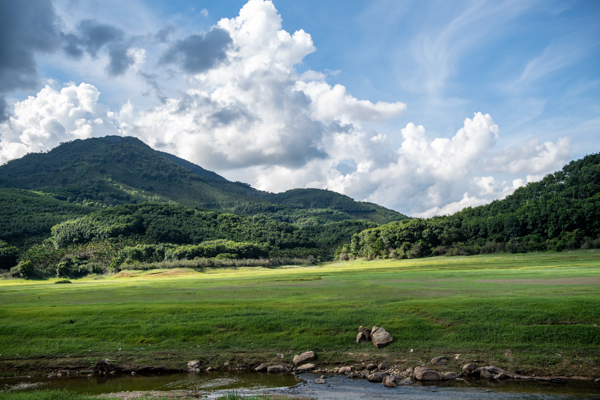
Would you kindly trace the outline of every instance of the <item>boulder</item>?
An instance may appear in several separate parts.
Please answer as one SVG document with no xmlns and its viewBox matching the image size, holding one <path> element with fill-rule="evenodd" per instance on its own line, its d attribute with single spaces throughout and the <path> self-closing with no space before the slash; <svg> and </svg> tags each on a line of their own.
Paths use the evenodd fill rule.
<svg viewBox="0 0 600 400">
<path fill-rule="evenodd" d="M 324 384 L 326 383 L 325 379 L 321 378 L 318 378 L 314 380 L 314 383 L 317 384 Z"/>
<path fill-rule="evenodd" d="M 419 366 L 415 368 L 413 375 L 414 379 L 422 381 L 437 381 L 441 380 L 441 376 L 439 372 L 425 368 L 426 367 L 424 367 Z"/>
<path fill-rule="evenodd" d="M 485 369 L 481 369 L 479 372 L 479 374 L 480 378 L 485 379 L 492 379 L 494 376 L 495 375 L 491 372 Z"/>
<path fill-rule="evenodd" d="M 267 364 L 263 363 L 262 363 L 254 369 L 256 372 L 266 372 L 268 368 Z"/>
<path fill-rule="evenodd" d="M 384 347 L 388 345 L 393 342 L 393 337 L 383 328 L 378 327 L 374 326 L 371 332 L 371 340 L 374 345 L 378 348 Z"/>
<path fill-rule="evenodd" d="M 306 363 L 308 364 L 304 364 L 296 368 L 297 371 L 300 372 L 306 372 L 310 370 L 315 368 L 315 365 L 311 363 Z"/>
<path fill-rule="evenodd" d="M 378 365 L 378 369 L 382 371 L 387 369 L 387 364 L 383 363 L 381 363 Z"/>
<path fill-rule="evenodd" d="M 362 326 L 361 325 L 358 329 L 358 333 L 356 339 L 356 343 L 368 343 L 370 340 L 370 331 Z"/>
<path fill-rule="evenodd" d="M 368 364 L 367 366 L 367 370 L 371 371 L 376 369 L 378 368 L 377 364 Z"/>
<path fill-rule="evenodd" d="M 268 366 L 267 368 L 267 372 L 271 373 L 286 372 L 289 370 L 284 366 L 280 365 L 276 365 L 274 366 Z"/>
<path fill-rule="evenodd" d="M 350 373 L 352 371 L 352 367 L 350 366 L 346 366 L 339 368 L 338 373 L 341 374 Z"/>
<path fill-rule="evenodd" d="M 385 386 L 391 388 L 396 387 L 396 383 L 394 377 L 392 376 L 387 376 L 383 379 L 382 384 Z"/>
<path fill-rule="evenodd" d="M 477 368 L 475 364 L 469 363 L 471 364 L 467 364 L 463 365 L 462 370 L 463 373 L 466 374 L 473 374 Z"/>
<path fill-rule="evenodd" d="M 400 385 L 410 385 L 414 383 L 411 379 L 412 378 L 408 377 L 397 383 Z"/>
<path fill-rule="evenodd" d="M 197 373 L 200 372 L 200 361 L 198 360 L 191 360 L 193 361 L 188 361 L 187 365 L 188 369 L 188 373 L 189 372 Z"/>
<path fill-rule="evenodd" d="M 388 374 L 381 372 L 375 372 L 375 373 L 368 375 L 367 378 L 369 382 L 382 382 Z"/>
<path fill-rule="evenodd" d="M 316 357 L 314 352 L 312 351 L 307 351 L 295 356 L 294 355 L 293 361 L 294 365 L 299 366 L 300 366 L 309 362 L 315 360 Z"/>
<path fill-rule="evenodd" d="M 441 374 L 442 380 L 454 380 L 460 376 L 457 373 L 453 372 L 446 372 Z"/>
<path fill-rule="evenodd" d="M 445 356 L 440 356 L 433 358 L 431 361 L 431 363 L 439 366 L 444 366 L 447 364 L 448 360 Z"/>
</svg>

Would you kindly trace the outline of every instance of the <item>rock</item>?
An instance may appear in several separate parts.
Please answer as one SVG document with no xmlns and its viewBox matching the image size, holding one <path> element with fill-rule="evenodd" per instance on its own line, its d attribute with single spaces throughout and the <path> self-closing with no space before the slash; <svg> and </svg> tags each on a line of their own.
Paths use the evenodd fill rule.
<svg viewBox="0 0 600 400">
<path fill-rule="evenodd" d="M 187 363 L 188 368 L 188 372 L 195 373 L 201 372 L 200 371 L 200 361 L 196 360 L 192 360 Z"/>
<path fill-rule="evenodd" d="M 459 376 L 457 373 L 453 372 L 446 372 L 441 374 L 442 380 L 455 380 Z"/>
<path fill-rule="evenodd" d="M 368 375 L 367 378 L 369 382 L 382 382 L 388 374 L 381 372 L 375 372 L 375 373 Z"/>
<path fill-rule="evenodd" d="M 370 340 L 370 331 L 362 326 L 361 325 L 358 329 L 358 333 L 356 339 L 356 343 L 368 343 Z"/>
<path fill-rule="evenodd" d="M 600 378 L 598 378 L 594 380 L 595 383 L 600 384 Z"/>
<path fill-rule="evenodd" d="M 381 348 L 386 346 L 393 342 L 393 337 L 383 328 L 381 328 L 374 326 L 371 332 L 371 340 L 377 348 Z"/>
<path fill-rule="evenodd" d="M 57 375 L 55 374 L 50 374 L 46 377 L 49 379 L 55 378 Z"/>
<path fill-rule="evenodd" d="M 378 368 L 377 364 L 368 364 L 366 368 L 370 371 L 374 370 Z"/>
<path fill-rule="evenodd" d="M 314 383 L 317 384 L 324 384 L 326 383 L 325 379 L 321 378 L 318 378 L 314 380 Z"/>
<path fill-rule="evenodd" d="M 344 366 L 346 367 L 341 367 L 338 371 L 339 375 L 340 374 L 350 373 L 352 371 L 352 367 L 350 366 Z"/>
<path fill-rule="evenodd" d="M 401 385 L 410 385 L 414 383 L 411 379 L 411 378 L 407 377 L 409 378 L 406 378 L 402 380 L 397 384 Z"/>
<path fill-rule="evenodd" d="M 315 368 L 315 365 L 311 363 L 307 363 L 309 364 L 304 364 L 298 367 L 297 366 L 297 371 L 300 372 L 306 372 L 310 370 Z"/>
<path fill-rule="evenodd" d="M 477 365 L 470 363 L 472 364 L 467 364 L 463 365 L 462 370 L 463 373 L 466 374 L 470 374 L 474 373 L 477 367 L 475 366 Z"/>
<path fill-rule="evenodd" d="M 136 375 L 136 373 L 137 372 L 133 371 L 131 373 L 132 376 Z"/>
<path fill-rule="evenodd" d="M 485 379 L 492 379 L 494 376 L 494 374 L 485 369 L 481 369 L 479 372 L 479 374 L 480 378 Z"/>
<path fill-rule="evenodd" d="M 227 366 L 225 367 L 229 366 L 230 362 L 229 364 L 229 361 L 226 361 L 224 364 L 224 366 Z"/>
<path fill-rule="evenodd" d="M 497 380 L 501 380 L 505 379 L 512 378 L 511 374 L 508 374 L 504 372 L 502 372 L 493 376 L 493 379 Z"/>
<path fill-rule="evenodd" d="M 284 366 L 280 365 L 276 365 L 274 366 L 270 366 L 267 368 L 267 372 L 271 373 L 286 372 L 287 372 L 288 369 Z"/>
<path fill-rule="evenodd" d="M 444 366 L 447 364 L 448 360 L 445 356 L 440 356 L 433 358 L 431 361 L 431 363 L 439 366 Z"/>
<path fill-rule="evenodd" d="M 378 369 L 382 371 L 387 369 L 387 364 L 383 363 L 381 363 L 378 365 Z"/>
<path fill-rule="evenodd" d="M 209 372 L 214 371 L 214 368 L 213 367 L 209 367 L 204 371 Z M 266 363 L 265 366 L 266 368 Z"/>
<path fill-rule="evenodd" d="M 116 373 L 116 371 L 110 371 L 109 374 L 111 375 L 115 375 Z"/>
<path fill-rule="evenodd" d="M 441 376 L 439 372 L 425 368 L 426 367 L 417 366 L 414 371 L 413 376 L 416 380 L 425 381 L 437 381 L 441 380 Z"/>
<path fill-rule="evenodd" d="M 295 356 L 294 355 L 293 362 L 295 366 L 300 366 L 309 362 L 315 360 L 316 357 L 314 352 L 312 351 L 307 351 Z"/>
<path fill-rule="evenodd" d="M 255 371 L 258 372 L 266 372 L 268 367 L 267 364 L 263 363 L 261 364 L 255 368 Z"/>
<path fill-rule="evenodd" d="M 396 383 L 394 377 L 392 376 L 387 376 L 383 379 L 382 384 L 385 386 L 391 388 L 396 387 Z"/>
</svg>

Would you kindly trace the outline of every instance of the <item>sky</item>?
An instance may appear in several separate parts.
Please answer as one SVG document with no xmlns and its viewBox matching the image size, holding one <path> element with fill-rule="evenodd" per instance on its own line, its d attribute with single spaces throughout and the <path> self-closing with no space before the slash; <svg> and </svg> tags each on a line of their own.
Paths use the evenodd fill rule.
<svg viewBox="0 0 600 400">
<path fill-rule="evenodd" d="M 342 193 L 360 201 L 370 201 L 415 217 L 443 215 L 503 198 L 517 188 L 562 168 L 568 162 L 600 151 L 600 1 L 474 1 L 351 1 L 306 1 L 78 0 L 0 0 L 0 165 L 31 152 L 45 152 L 66 141 L 111 135 L 135 136 L 155 149 L 175 154 L 234 181 L 244 181 L 261 190 L 279 192 L 294 188 L 322 188 Z"/>
</svg>

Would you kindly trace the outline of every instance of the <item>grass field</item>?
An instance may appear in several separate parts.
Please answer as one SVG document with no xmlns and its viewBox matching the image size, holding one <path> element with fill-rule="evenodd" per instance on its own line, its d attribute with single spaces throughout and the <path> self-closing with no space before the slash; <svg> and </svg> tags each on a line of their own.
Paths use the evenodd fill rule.
<svg viewBox="0 0 600 400">
<path fill-rule="evenodd" d="M 90 277 L 56 285 L 54 281 L 0 280 L 0 374 L 8 376 L 30 370 L 44 370 L 66 365 L 81 368 L 107 357 L 117 363 L 142 365 L 147 364 L 185 368 L 189 359 L 200 359 L 206 366 L 247 365 L 257 362 L 290 362 L 293 354 L 310 349 L 316 351 L 321 363 L 355 363 L 380 360 L 413 365 L 443 354 L 452 359 L 449 368 L 476 359 L 523 372 L 594 375 L 600 366 L 600 252 L 590 250 L 567 253 L 545 253 L 399 260 L 355 261 L 306 267 L 211 269 L 202 271 L 180 270 L 125 271 L 117 275 Z M 383 326 L 396 340 L 385 349 L 375 349 L 372 345 L 356 344 L 354 339 L 359 326 Z"/>
</svg>

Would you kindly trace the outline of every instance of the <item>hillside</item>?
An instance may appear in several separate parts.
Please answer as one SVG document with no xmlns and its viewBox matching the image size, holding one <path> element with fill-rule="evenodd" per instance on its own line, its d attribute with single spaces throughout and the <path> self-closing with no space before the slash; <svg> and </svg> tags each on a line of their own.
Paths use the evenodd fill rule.
<svg viewBox="0 0 600 400">
<path fill-rule="evenodd" d="M 306 192 L 289 191 L 281 196 L 259 191 L 244 183 L 230 181 L 215 173 L 173 155 L 154 150 L 136 138 L 109 136 L 64 143 L 46 153 L 34 153 L 0 166 L 0 188 L 13 188 L 33 190 L 50 195 L 56 199 L 97 208 L 115 205 L 132 204 L 148 201 L 174 203 L 191 207 L 247 215 L 259 214 L 286 222 L 303 224 L 309 219 L 311 224 L 350 219 L 366 219 L 380 223 L 407 218 L 400 213 L 367 203 L 356 202 L 348 197 L 333 192 L 310 190 Z M 306 199 L 314 195 L 313 201 Z"/>
<path fill-rule="evenodd" d="M 560 171 L 546 176 L 542 181 L 529 184 L 516 190 L 513 194 L 487 205 L 467 209 L 450 216 L 394 222 L 361 232 L 353 236 L 351 244 L 342 249 L 342 258 L 350 256 L 405 258 L 413 258 L 431 255 L 451 255 L 489 253 L 502 251 L 513 252 L 537 251 L 600 247 L 600 154 L 593 154 L 568 164 Z"/>
</svg>

